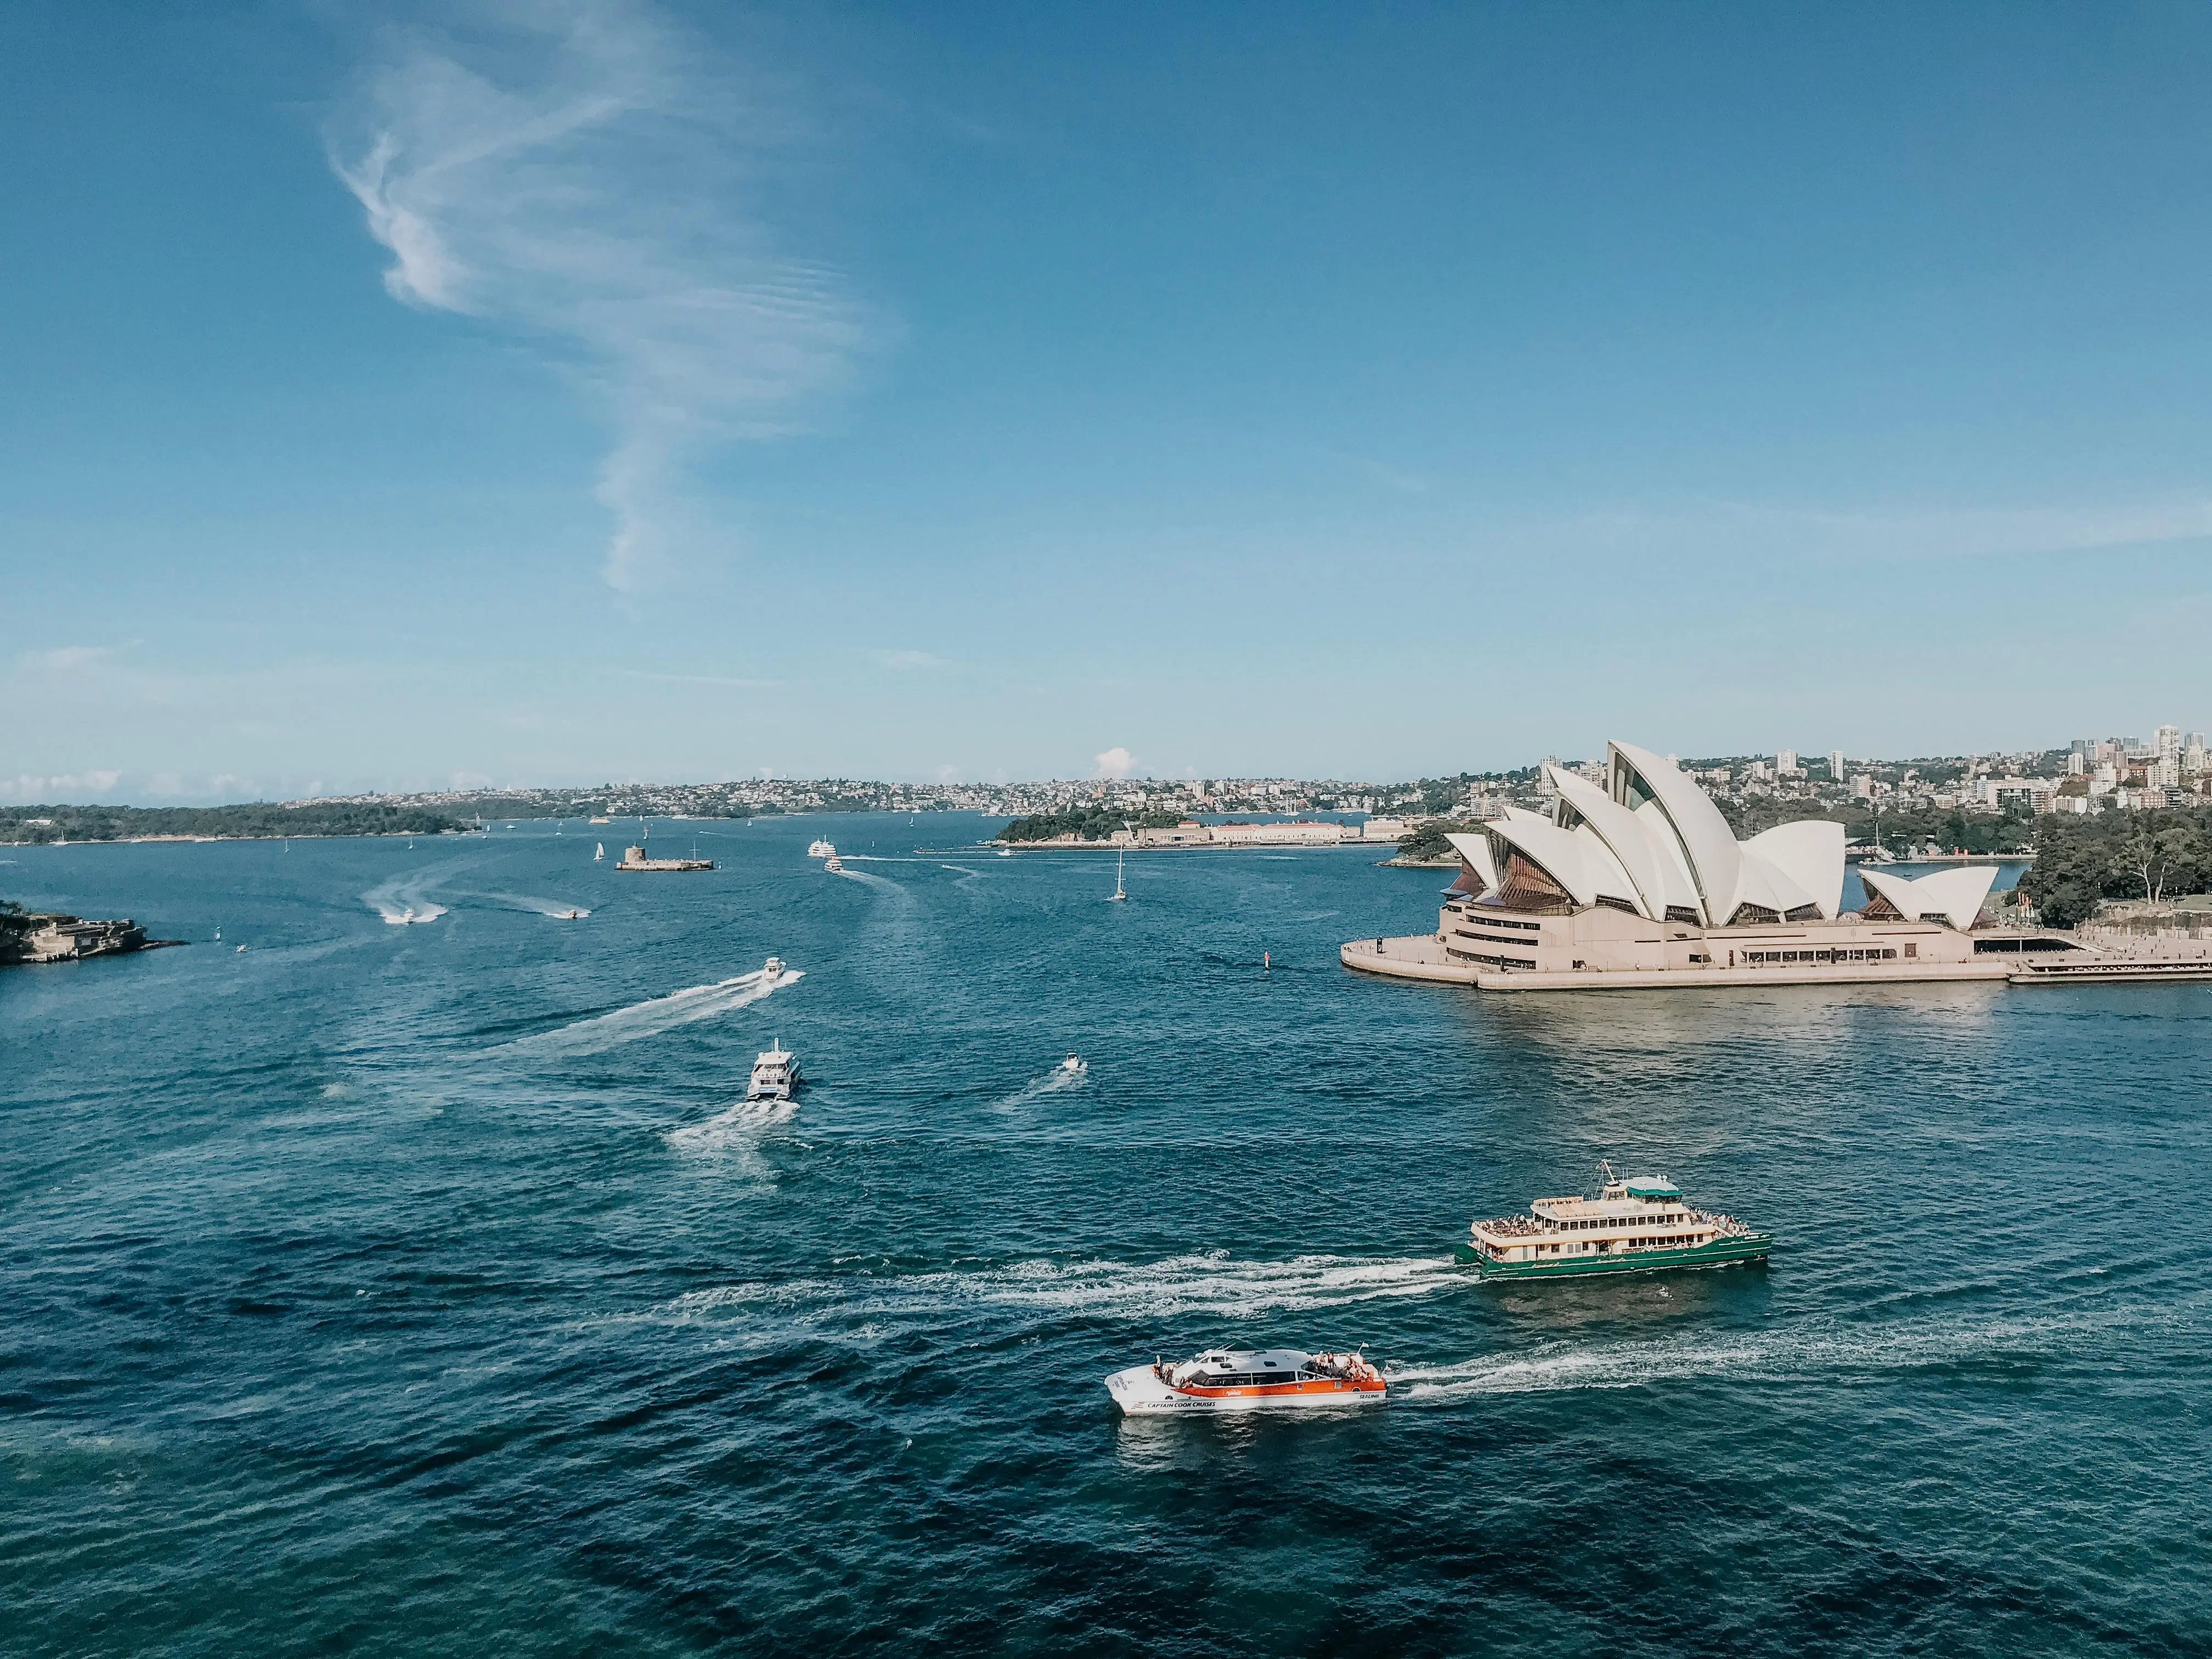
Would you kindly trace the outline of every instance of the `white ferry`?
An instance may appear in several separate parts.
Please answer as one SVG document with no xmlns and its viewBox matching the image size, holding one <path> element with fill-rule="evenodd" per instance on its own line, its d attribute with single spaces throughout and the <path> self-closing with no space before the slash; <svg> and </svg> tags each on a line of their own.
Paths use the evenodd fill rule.
<svg viewBox="0 0 2212 1659">
<path fill-rule="evenodd" d="M 789 1101 L 800 1081 L 799 1063 L 795 1055 L 781 1048 L 779 1039 L 772 1041 L 772 1049 L 759 1054 L 752 1069 L 746 1101 Z"/>
<path fill-rule="evenodd" d="M 825 839 L 817 839 L 811 842 L 807 849 L 806 857 L 827 859 L 835 856 L 836 849 L 833 844 Z"/>
<path fill-rule="evenodd" d="M 842 872 L 843 868 L 842 862 L 833 848 L 826 856 L 823 867 L 827 872 Z"/>
<path fill-rule="evenodd" d="M 1382 1372 L 1357 1352 L 1347 1354 L 1215 1349 L 1183 1364 L 1132 1367 L 1108 1376 L 1104 1382 L 1116 1407 L 1127 1415 L 1243 1411 L 1275 1407 L 1302 1408 L 1378 1403 L 1385 1398 L 1387 1383 Z"/>
<path fill-rule="evenodd" d="M 1685 1203 L 1680 1190 L 1662 1176 L 1616 1179 L 1608 1163 L 1600 1164 L 1603 1182 L 1598 1199 L 1575 1196 L 1536 1199 L 1528 1215 L 1475 1221 L 1467 1243 L 1455 1248 L 1455 1260 L 1476 1266 L 1480 1278 L 1543 1278 L 1724 1265 L 1766 1258 L 1772 1237 L 1730 1216 L 1697 1209 Z"/>
</svg>

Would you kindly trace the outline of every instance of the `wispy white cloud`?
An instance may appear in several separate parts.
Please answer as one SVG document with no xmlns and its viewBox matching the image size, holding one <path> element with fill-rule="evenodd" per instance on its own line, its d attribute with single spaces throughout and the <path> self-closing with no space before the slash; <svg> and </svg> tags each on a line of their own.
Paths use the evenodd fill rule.
<svg viewBox="0 0 2212 1659">
<path fill-rule="evenodd" d="M 2098 554 L 2107 550 L 2212 538 L 2212 501 L 2185 498 L 2148 501 L 2021 507 L 1915 506 L 1850 507 L 1781 502 L 1705 501 L 1629 503 L 1555 518 L 1500 519 L 1486 526 L 1486 538 L 1492 546 L 1553 554 L 1677 554 L 1725 557 L 1781 554 L 1854 563 Z"/>
<path fill-rule="evenodd" d="M 115 655 L 114 647 L 79 645 L 58 647 L 24 653 L 19 660 L 21 668 L 33 672 L 64 672 L 105 663 Z"/>
<path fill-rule="evenodd" d="M 661 683 L 735 689 L 762 690 L 780 688 L 784 683 L 779 680 L 702 674 L 684 674 L 626 670 L 624 673 L 631 678 Z"/>
<path fill-rule="evenodd" d="M 1134 764 L 1134 757 L 1127 747 L 1115 746 L 1094 757 L 1096 776 L 1102 778 L 1121 779 L 1127 777 Z"/>
<path fill-rule="evenodd" d="M 91 769 L 78 773 L 48 775 L 19 774 L 12 778 L 0 779 L 0 800 L 18 804 L 67 804 L 111 793 L 124 776 L 118 770 Z"/>
<path fill-rule="evenodd" d="M 443 21 L 387 30 L 331 137 L 331 166 L 363 206 L 371 234 L 392 252 L 385 286 L 404 303 L 482 318 L 532 337 L 599 393 L 614 433 L 595 491 L 614 520 L 603 574 L 624 591 L 727 541 L 727 533 L 686 494 L 686 468 L 711 445 L 793 430 L 811 398 L 840 385 L 872 331 L 841 272 L 782 251 L 762 204 L 775 158 L 799 125 L 759 79 L 640 0 L 543 0 L 527 6 L 487 3 Z"/>
<path fill-rule="evenodd" d="M 921 650 L 912 649 L 879 651 L 874 653 L 878 664 L 885 669 L 898 672 L 932 670 L 950 666 L 948 659 Z"/>
</svg>

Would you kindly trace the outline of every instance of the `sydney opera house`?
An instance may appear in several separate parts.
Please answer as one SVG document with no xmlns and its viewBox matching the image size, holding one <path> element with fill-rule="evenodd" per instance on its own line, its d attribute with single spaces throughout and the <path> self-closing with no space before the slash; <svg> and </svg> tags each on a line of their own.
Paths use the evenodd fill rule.
<svg viewBox="0 0 2212 1659">
<path fill-rule="evenodd" d="M 1371 972 L 1505 989 L 1868 980 L 2006 978 L 2020 960 L 1974 933 L 1996 872 L 1993 866 L 1966 866 L 1912 879 L 1861 868 L 1866 901 L 1858 911 L 1843 910 L 1846 842 L 1842 824 L 1824 819 L 1785 823 L 1741 842 L 1697 782 L 1670 761 L 1631 744 L 1608 743 L 1605 787 L 1555 767 L 1545 777 L 1557 800 L 1549 815 L 1515 808 L 1476 832 L 1450 837 L 1462 864 L 1433 934 L 1352 941 L 1341 951 L 1346 965 Z"/>
</svg>

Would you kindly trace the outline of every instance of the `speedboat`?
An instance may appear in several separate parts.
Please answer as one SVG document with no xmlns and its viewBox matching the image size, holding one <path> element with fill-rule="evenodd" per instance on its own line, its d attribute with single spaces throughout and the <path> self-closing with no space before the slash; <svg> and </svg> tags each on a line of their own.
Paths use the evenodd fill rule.
<svg viewBox="0 0 2212 1659">
<path fill-rule="evenodd" d="M 1087 1063 L 1078 1055 L 1071 1052 L 1058 1069 L 1066 1074 L 1079 1075 L 1087 1073 Z"/>
<path fill-rule="evenodd" d="M 781 1048 L 780 1039 L 772 1041 L 771 1049 L 759 1054 L 753 1066 L 746 1099 L 750 1102 L 788 1101 L 800 1081 L 799 1064 L 795 1055 Z"/>
<path fill-rule="evenodd" d="M 839 857 L 833 849 L 825 856 L 824 870 L 834 872 L 842 872 L 843 866 Z"/>
<path fill-rule="evenodd" d="M 769 956 L 766 960 L 762 973 L 763 977 L 770 981 L 779 980 L 786 970 L 785 963 L 780 957 Z"/>
<path fill-rule="evenodd" d="M 1237 1411 L 1276 1407 L 1297 1408 L 1378 1403 L 1385 1398 L 1387 1383 L 1382 1373 L 1358 1352 L 1309 1354 L 1297 1352 L 1214 1349 L 1183 1364 L 1132 1367 L 1109 1376 L 1104 1382 L 1116 1407 L 1127 1415 Z"/>
</svg>

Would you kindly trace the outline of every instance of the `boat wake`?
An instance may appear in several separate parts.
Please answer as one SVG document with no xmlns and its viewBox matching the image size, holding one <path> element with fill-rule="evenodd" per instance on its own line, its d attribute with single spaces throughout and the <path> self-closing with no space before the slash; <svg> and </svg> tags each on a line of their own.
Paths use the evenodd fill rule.
<svg viewBox="0 0 2212 1659">
<path fill-rule="evenodd" d="M 668 1131 L 662 1138 L 671 1149 L 696 1153 L 747 1152 L 756 1150 L 763 1132 L 791 1120 L 797 1109 L 795 1103 L 788 1101 L 740 1102 L 706 1121 Z"/>
<path fill-rule="evenodd" d="M 433 902 L 424 896 L 441 881 L 441 877 L 429 871 L 404 872 L 361 895 L 364 902 L 377 912 L 387 925 L 400 926 L 429 922 L 447 913 L 447 907 Z"/>
<path fill-rule="evenodd" d="M 803 976 L 803 971 L 787 968 L 772 975 L 766 968 L 714 983 L 687 988 L 501 1045 L 494 1053 L 574 1055 L 590 1054 L 748 1006 Z"/>
<path fill-rule="evenodd" d="M 904 891 L 900 884 L 885 877 L 844 867 L 828 873 L 882 890 L 895 892 Z"/>
<path fill-rule="evenodd" d="M 1409 1400 L 1441 1403 L 1474 1395 L 1565 1390 L 1628 1389 L 1714 1377 L 1781 1384 L 1880 1376 L 1932 1367 L 2063 1362 L 2075 1351 L 2101 1357 L 2113 1319 L 2046 1318 L 1972 1322 L 1942 1321 L 1747 1335 L 1737 1340 L 1700 1334 L 1587 1346 L 1554 1341 L 1522 1352 L 1487 1356 L 1453 1364 L 1401 1367 L 1391 1374 Z"/>
<path fill-rule="evenodd" d="M 665 1306 L 662 1313 L 682 1319 L 743 1318 L 757 1311 L 783 1325 L 867 1321 L 932 1324 L 976 1306 L 1030 1310 L 1041 1318 L 1055 1321 L 1075 1315 L 1148 1322 L 1203 1316 L 1246 1322 L 1271 1315 L 1340 1307 L 1377 1299 L 1417 1297 L 1464 1290 L 1470 1281 L 1437 1257 L 1382 1260 L 1315 1255 L 1283 1261 L 1240 1261 L 1218 1252 L 1164 1259 L 1152 1263 L 1030 1261 L 981 1272 L 926 1273 L 898 1278 L 756 1282 L 689 1292 Z"/>
<path fill-rule="evenodd" d="M 592 914 L 588 908 L 568 902 L 501 892 L 482 894 L 485 899 L 514 908 L 561 920 L 581 919 Z"/>
<path fill-rule="evenodd" d="M 1088 1076 L 1087 1071 L 1071 1071 L 1057 1066 L 1053 1071 L 994 1103 L 991 1109 L 1002 1112 L 1012 1111 L 1046 1097 L 1082 1088 Z"/>
</svg>

